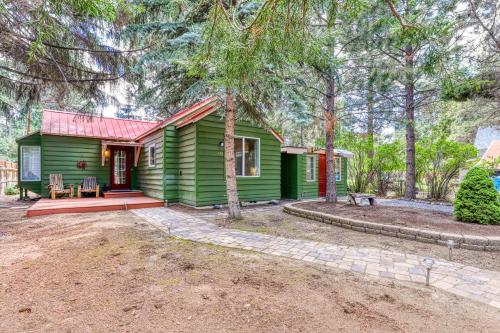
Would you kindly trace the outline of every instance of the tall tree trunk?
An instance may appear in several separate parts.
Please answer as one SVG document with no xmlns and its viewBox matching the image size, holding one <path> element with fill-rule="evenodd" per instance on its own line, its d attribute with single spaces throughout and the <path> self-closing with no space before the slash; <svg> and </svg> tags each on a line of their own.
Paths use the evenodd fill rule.
<svg viewBox="0 0 500 333">
<path fill-rule="evenodd" d="M 304 145 L 304 136 L 303 127 L 301 124 L 300 129 L 300 146 L 303 147 Z"/>
<path fill-rule="evenodd" d="M 367 95 L 367 146 L 368 144 L 367 151 L 368 163 L 367 186 L 373 184 L 375 176 L 374 164 L 373 160 L 374 154 L 374 100 L 373 83 L 371 79 L 368 80 Z"/>
<path fill-rule="evenodd" d="M 414 100 L 414 94 L 415 90 L 414 83 L 414 62 L 413 47 L 408 45 L 405 49 L 405 95 L 406 101 L 405 105 L 406 135 L 406 182 L 405 199 L 416 199 L 416 181 L 415 158 L 415 134 L 414 121 L 415 117 Z"/>
<path fill-rule="evenodd" d="M 373 84 L 369 82 L 368 84 L 367 101 L 367 137 L 368 149 L 367 154 L 371 165 L 371 160 L 374 155 L 374 107 L 373 102 L 374 104 Z M 370 165 L 370 170 L 372 169 Z"/>
<path fill-rule="evenodd" d="M 5 123 L 7 131 L 7 135 L 10 140 L 12 137 L 12 116 L 7 112 L 5 115 Z"/>
<path fill-rule="evenodd" d="M 330 77 L 327 81 L 326 107 L 325 118 L 326 147 L 326 202 L 333 203 L 337 203 L 337 198 L 335 174 L 334 153 L 334 134 L 336 121 L 335 112 L 335 82 L 333 77 Z"/>
<path fill-rule="evenodd" d="M 30 134 L 31 120 L 31 112 L 29 108 L 28 107 L 27 114 L 27 128 L 26 133 L 27 135 Z"/>
<path fill-rule="evenodd" d="M 235 165 L 234 138 L 235 114 L 235 106 L 232 91 L 227 88 L 226 99 L 225 131 L 224 142 L 225 159 L 226 181 L 227 196 L 229 217 L 233 219 L 242 219 L 237 189 Z"/>
</svg>

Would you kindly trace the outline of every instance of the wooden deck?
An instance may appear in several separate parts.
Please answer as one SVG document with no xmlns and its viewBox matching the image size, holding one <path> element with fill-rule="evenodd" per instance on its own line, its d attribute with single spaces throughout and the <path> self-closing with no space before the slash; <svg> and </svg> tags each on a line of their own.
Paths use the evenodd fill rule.
<svg viewBox="0 0 500 333">
<path fill-rule="evenodd" d="M 104 198 L 91 198 L 69 199 L 41 199 L 27 210 L 27 216 L 30 217 L 35 216 L 68 213 L 77 213 L 96 212 L 118 210 L 124 210 L 145 208 L 160 207 L 164 207 L 164 201 L 143 196 L 141 197 Z"/>
</svg>

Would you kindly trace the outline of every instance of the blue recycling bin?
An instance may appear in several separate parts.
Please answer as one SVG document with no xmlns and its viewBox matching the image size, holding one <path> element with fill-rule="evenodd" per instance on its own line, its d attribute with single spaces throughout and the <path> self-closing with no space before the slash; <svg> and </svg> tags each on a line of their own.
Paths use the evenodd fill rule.
<svg viewBox="0 0 500 333">
<path fill-rule="evenodd" d="M 500 192 L 500 176 L 497 176 L 493 178 L 493 181 L 495 189 Z"/>
</svg>

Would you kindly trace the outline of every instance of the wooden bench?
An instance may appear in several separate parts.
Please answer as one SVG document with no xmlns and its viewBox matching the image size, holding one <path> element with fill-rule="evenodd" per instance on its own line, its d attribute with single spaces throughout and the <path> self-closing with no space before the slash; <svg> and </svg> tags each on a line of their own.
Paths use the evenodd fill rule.
<svg viewBox="0 0 500 333">
<path fill-rule="evenodd" d="M 374 206 L 376 204 L 375 197 L 374 195 L 367 194 L 349 193 L 348 196 L 348 201 L 350 204 L 359 205 L 359 203 L 360 203 L 365 200 L 368 200 L 370 206 Z"/>
</svg>

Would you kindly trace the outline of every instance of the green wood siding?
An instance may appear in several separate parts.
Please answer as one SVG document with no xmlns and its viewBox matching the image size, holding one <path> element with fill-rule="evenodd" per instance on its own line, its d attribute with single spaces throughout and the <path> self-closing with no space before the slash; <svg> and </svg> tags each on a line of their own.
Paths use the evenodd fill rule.
<svg viewBox="0 0 500 333">
<path fill-rule="evenodd" d="M 41 146 L 41 137 L 39 132 L 32 134 L 21 139 L 17 140 L 18 146 L 18 181 L 19 187 L 23 189 L 27 189 L 32 192 L 41 195 L 42 191 L 41 187 L 42 181 L 37 181 L 21 182 L 21 146 Z M 43 176 L 43 153 L 41 150 L 41 170 Z"/>
<path fill-rule="evenodd" d="M 293 199 L 299 200 L 305 198 L 314 198 L 318 196 L 318 158 L 315 159 L 316 173 L 315 181 L 308 182 L 306 179 L 306 158 L 307 154 L 290 154 L 282 153 L 282 160 L 285 163 L 282 167 L 282 183 L 285 183 L 282 187 L 282 198 Z"/>
<path fill-rule="evenodd" d="M 196 125 L 196 199 L 195 206 L 202 206 L 227 203 L 224 164 L 224 152 L 219 143 L 224 139 L 224 120 L 216 115 L 211 115 L 199 121 Z M 280 198 L 280 168 L 281 164 L 280 151 L 280 143 L 266 130 L 248 123 L 241 122 L 236 124 L 235 131 L 236 136 L 260 138 L 260 177 L 237 177 L 238 192 L 240 201 L 248 202 L 255 201 L 265 201 Z"/>
<path fill-rule="evenodd" d="M 318 158 L 316 155 L 315 162 L 316 176 L 314 181 L 306 181 L 306 166 L 307 158 L 308 154 L 299 155 L 299 183 L 300 185 L 298 191 L 300 199 L 310 198 L 314 198 L 318 197 L 318 190 L 319 192 L 318 183 Z"/>
<path fill-rule="evenodd" d="M 340 196 L 346 196 L 347 194 L 347 158 L 343 157 L 341 157 L 341 180 L 336 182 L 337 195 Z"/>
<path fill-rule="evenodd" d="M 164 199 L 163 172 L 164 158 L 163 154 L 164 148 L 164 134 L 163 130 L 159 130 L 144 138 L 144 145 L 140 157 L 137 170 L 137 183 L 139 188 L 148 196 L 160 199 Z M 149 167 L 149 148 L 151 145 L 155 145 L 155 149 L 156 165 L 153 167 Z"/>
<path fill-rule="evenodd" d="M 178 130 L 178 137 L 179 141 L 178 148 L 178 169 L 179 173 L 178 180 L 178 195 L 179 201 L 186 204 L 196 206 L 196 145 L 197 141 L 196 134 L 196 130 L 197 124 L 192 124 Z"/>
<path fill-rule="evenodd" d="M 179 144 L 178 131 L 171 124 L 164 129 L 164 172 L 164 199 L 168 202 L 179 202 L 179 193 L 178 189 L 179 181 Z"/>
<path fill-rule="evenodd" d="M 82 182 L 83 178 L 89 176 L 95 176 L 100 186 L 105 184 L 109 185 L 110 170 L 108 160 L 105 166 L 101 166 L 101 141 L 98 139 L 56 136 L 43 135 L 41 138 L 42 146 L 42 196 L 48 196 L 49 174 L 62 173 L 65 184 L 71 184 L 76 185 Z M 84 159 L 86 163 L 86 169 L 79 169 L 76 162 Z"/>
<path fill-rule="evenodd" d="M 281 188 L 282 192 L 282 198 L 293 199 L 299 200 L 305 198 L 313 198 L 318 197 L 319 187 L 318 179 L 319 165 L 319 155 L 316 161 L 316 181 L 312 182 L 306 182 L 306 158 L 307 154 L 290 154 L 282 153 L 282 184 Z M 341 162 L 342 166 L 341 173 L 341 180 L 336 182 L 337 196 L 343 196 L 347 195 L 347 158 L 341 156 Z"/>
</svg>

